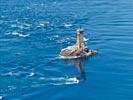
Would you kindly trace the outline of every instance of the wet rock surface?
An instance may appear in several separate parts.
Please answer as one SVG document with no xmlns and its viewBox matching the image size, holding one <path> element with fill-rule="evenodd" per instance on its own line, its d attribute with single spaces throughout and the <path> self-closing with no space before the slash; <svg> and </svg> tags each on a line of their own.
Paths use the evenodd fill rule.
<svg viewBox="0 0 133 100">
<path fill-rule="evenodd" d="M 61 56 L 68 57 L 84 57 L 89 56 L 96 53 L 96 51 L 92 50 L 87 49 L 89 48 L 82 49 L 84 50 L 79 50 L 75 48 L 74 50 L 71 46 L 71 48 L 67 48 L 62 50 L 60 53 Z"/>
</svg>

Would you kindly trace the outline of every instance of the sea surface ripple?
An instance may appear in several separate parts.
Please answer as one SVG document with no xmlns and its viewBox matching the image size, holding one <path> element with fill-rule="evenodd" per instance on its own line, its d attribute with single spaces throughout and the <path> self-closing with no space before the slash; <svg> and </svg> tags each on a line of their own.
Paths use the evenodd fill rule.
<svg viewBox="0 0 133 100">
<path fill-rule="evenodd" d="M 133 0 L 64 0 L 0 0 L 0 100 L 69 100 L 133 100 Z M 64 60 L 59 58 L 59 53 L 61 49 L 67 46 L 75 44 L 75 37 L 76 29 L 82 26 L 85 30 L 85 43 L 89 48 L 97 50 L 98 54 L 88 58 L 84 59 L 68 60 Z"/>
</svg>

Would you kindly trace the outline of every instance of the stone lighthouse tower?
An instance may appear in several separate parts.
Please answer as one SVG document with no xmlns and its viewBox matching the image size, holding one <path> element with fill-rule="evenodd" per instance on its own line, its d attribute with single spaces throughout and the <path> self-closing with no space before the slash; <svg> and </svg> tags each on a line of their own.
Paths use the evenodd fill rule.
<svg viewBox="0 0 133 100">
<path fill-rule="evenodd" d="M 83 36 L 84 30 L 80 28 L 78 29 L 77 30 L 77 36 L 76 40 L 77 38 L 77 43 L 76 43 L 78 50 L 83 50 L 84 48 L 84 43 Z"/>
</svg>

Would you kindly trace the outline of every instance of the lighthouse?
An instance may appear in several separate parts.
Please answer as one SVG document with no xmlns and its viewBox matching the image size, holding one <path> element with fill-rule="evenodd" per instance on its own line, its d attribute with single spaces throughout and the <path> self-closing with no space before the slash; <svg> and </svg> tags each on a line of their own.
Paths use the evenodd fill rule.
<svg viewBox="0 0 133 100">
<path fill-rule="evenodd" d="M 84 48 L 84 43 L 83 36 L 84 30 L 80 28 L 78 30 L 77 28 L 77 32 L 76 36 L 77 34 L 76 41 L 78 43 L 76 43 L 78 50 L 83 50 Z"/>
<path fill-rule="evenodd" d="M 71 59 L 77 58 L 90 56 L 96 53 L 96 52 L 97 51 L 93 50 L 90 49 L 86 47 L 88 46 L 85 46 L 83 33 L 84 33 L 84 30 L 82 28 L 78 28 L 80 29 L 77 29 L 76 40 L 76 44 L 75 44 L 71 46 L 69 46 L 61 50 L 60 55 L 63 59 L 64 58 L 68 59 L 66 58 L 70 59 L 73 58 Z"/>
</svg>

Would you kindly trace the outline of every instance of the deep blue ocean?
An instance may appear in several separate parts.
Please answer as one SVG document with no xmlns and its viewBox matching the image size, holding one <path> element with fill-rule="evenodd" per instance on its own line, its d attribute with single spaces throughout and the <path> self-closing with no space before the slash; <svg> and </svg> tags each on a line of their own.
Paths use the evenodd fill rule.
<svg viewBox="0 0 133 100">
<path fill-rule="evenodd" d="M 0 0 L 0 100 L 133 100 L 133 0 Z M 76 29 L 80 27 L 84 28 L 85 32 L 85 41 L 86 45 L 90 48 L 98 51 L 97 54 L 87 58 L 68 60 L 61 59 L 59 56 L 60 50 L 68 46 L 75 44 Z"/>
</svg>

